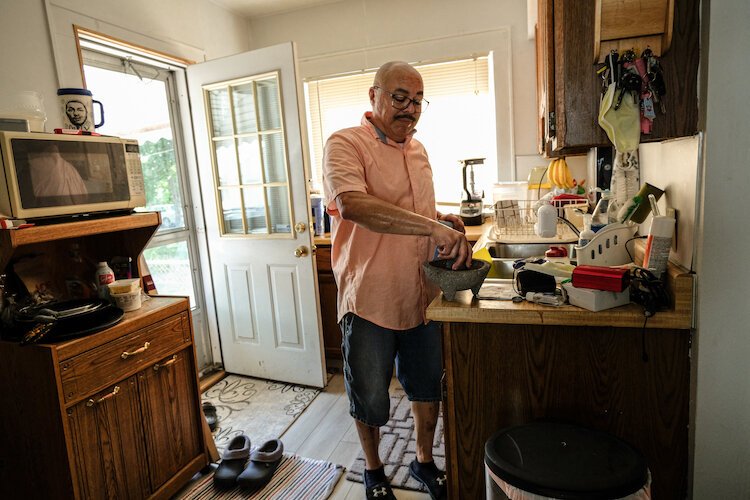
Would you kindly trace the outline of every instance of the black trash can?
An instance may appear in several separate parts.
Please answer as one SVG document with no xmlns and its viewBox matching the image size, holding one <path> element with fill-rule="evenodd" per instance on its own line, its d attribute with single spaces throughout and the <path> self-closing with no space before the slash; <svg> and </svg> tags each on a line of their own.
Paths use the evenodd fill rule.
<svg viewBox="0 0 750 500">
<path fill-rule="evenodd" d="M 566 499 L 597 499 L 650 498 L 650 478 L 645 459 L 641 453 L 622 440 L 608 433 L 570 424 L 543 422 L 537 422 L 507 428 L 495 434 L 485 444 L 486 493 L 488 499 L 538 499 L 543 498 Z"/>
</svg>

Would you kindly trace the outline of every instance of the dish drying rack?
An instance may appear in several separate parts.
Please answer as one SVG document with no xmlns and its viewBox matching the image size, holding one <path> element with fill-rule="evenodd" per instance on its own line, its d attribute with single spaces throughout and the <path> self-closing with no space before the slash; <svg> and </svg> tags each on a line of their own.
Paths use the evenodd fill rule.
<svg viewBox="0 0 750 500">
<path fill-rule="evenodd" d="M 518 241 L 522 240 L 527 241 L 531 237 L 539 238 L 535 233 L 534 225 L 537 221 L 537 210 L 546 201 L 532 200 L 503 200 L 496 202 L 494 212 L 495 217 L 491 235 L 496 241 Z M 564 200 L 552 200 L 552 205 L 556 208 L 558 217 L 557 224 L 557 240 L 577 241 L 578 235 L 561 218 L 566 219 L 580 231 L 583 227 L 582 216 L 588 209 L 588 203 L 585 199 L 580 201 Z M 540 238 L 545 242 L 552 238 Z"/>
</svg>

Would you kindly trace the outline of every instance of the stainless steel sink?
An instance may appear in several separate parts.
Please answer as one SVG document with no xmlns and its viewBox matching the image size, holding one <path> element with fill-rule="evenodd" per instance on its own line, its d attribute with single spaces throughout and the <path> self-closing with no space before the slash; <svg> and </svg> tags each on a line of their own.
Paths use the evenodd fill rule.
<svg viewBox="0 0 750 500">
<path fill-rule="evenodd" d="M 505 243 L 491 242 L 486 245 L 492 259 L 517 259 L 533 257 L 544 257 L 545 252 L 552 246 L 558 246 L 565 247 L 570 256 L 574 245 L 572 244 L 538 243 Z"/>
<path fill-rule="evenodd" d="M 565 244 L 549 243 L 507 243 L 489 242 L 486 247 L 492 257 L 493 269 L 493 278 L 501 280 L 512 280 L 514 276 L 514 270 L 513 265 L 516 260 L 536 257 L 543 258 L 546 251 L 553 246 L 557 246 L 564 247 L 567 251 L 569 257 L 572 253 L 574 244 L 570 243 Z"/>
</svg>

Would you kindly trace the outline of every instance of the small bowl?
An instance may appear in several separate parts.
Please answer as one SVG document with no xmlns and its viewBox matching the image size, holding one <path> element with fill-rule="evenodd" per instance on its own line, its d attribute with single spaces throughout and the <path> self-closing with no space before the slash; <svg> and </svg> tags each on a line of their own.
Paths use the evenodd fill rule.
<svg viewBox="0 0 750 500">
<path fill-rule="evenodd" d="M 457 270 L 453 270 L 452 266 L 456 261 L 452 259 L 441 259 L 424 263 L 423 268 L 427 277 L 441 288 L 446 299 L 450 301 L 454 300 L 457 291 L 462 290 L 471 289 L 474 295 L 477 295 L 490 269 L 490 263 L 477 259 L 473 260 L 470 267 Z"/>
</svg>

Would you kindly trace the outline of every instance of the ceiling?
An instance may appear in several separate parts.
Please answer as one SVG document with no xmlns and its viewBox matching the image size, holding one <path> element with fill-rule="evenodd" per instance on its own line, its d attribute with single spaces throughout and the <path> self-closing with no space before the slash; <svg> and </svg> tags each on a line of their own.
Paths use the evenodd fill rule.
<svg viewBox="0 0 750 500">
<path fill-rule="evenodd" d="M 303 9 L 323 4 L 332 3 L 341 0 L 211 0 L 212 2 L 221 6 L 229 10 L 234 13 L 246 18 L 250 18 L 282 13 L 297 10 Z"/>
</svg>

